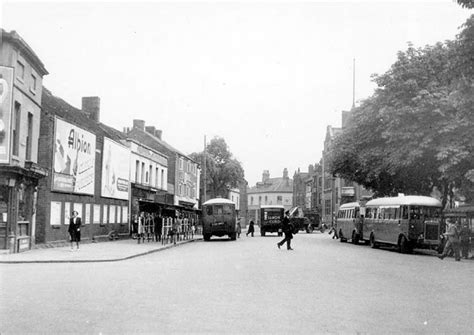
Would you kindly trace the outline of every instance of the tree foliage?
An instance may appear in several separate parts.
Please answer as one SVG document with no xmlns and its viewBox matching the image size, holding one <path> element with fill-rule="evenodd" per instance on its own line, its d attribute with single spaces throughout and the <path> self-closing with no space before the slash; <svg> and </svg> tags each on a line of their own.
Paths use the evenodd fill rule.
<svg viewBox="0 0 474 335">
<path fill-rule="evenodd" d="M 190 156 L 195 160 L 202 163 L 202 168 L 204 168 L 204 158 L 206 163 L 206 181 L 207 199 L 218 197 L 227 197 L 229 189 L 238 187 L 240 183 L 244 180 L 244 171 L 240 162 L 234 158 L 227 145 L 224 139 L 220 137 L 214 137 L 206 147 L 205 152 L 193 153 Z M 203 189 L 204 178 L 201 178 L 201 189 Z M 205 176 L 203 172 L 202 177 Z"/>
<path fill-rule="evenodd" d="M 406 51 L 398 53 L 397 60 L 385 74 L 372 76 L 378 87 L 372 96 L 364 101 L 361 106 L 353 110 L 352 122 L 335 141 L 331 161 L 331 169 L 333 173 L 354 181 L 371 189 L 378 195 L 391 195 L 401 192 L 413 194 L 429 194 L 436 189 L 441 193 L 444 201 L 453 196 L 455 191 L 459 191 L 469 199 L 473 199 L 474 149 L 474 15 L 465 24 L 456 40 L 416 49 L 411 44 Z"/>
<path fill-rule="evenodd" d="M 457 0 L 457 3 L 463 7 L 466 8 L 474 8 L 474 1 L 472 0 Z"/>
</svg>

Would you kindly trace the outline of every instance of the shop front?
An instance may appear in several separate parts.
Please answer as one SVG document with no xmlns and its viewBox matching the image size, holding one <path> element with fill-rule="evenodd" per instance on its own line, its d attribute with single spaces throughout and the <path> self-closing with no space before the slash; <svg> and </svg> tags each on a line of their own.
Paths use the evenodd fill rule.
<svg viewBox="0 0 474 335">
<path fill-rule="evenodd" d="M 34 243 L 35 238 L 37 190 L 38 180 L 46 176 L 47 172 L 34 163 L 30 163 L 24 168 L 17 166 L 5 166 L 0 168 L 0 249 L 5 250 L 9 250 L 11 254 L 31 249 Z"/>
</svg>

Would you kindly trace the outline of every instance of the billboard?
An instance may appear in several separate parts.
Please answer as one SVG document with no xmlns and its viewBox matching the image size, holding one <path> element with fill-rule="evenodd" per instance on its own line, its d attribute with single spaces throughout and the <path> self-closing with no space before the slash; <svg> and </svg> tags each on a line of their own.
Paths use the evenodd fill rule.
<svg viewBox="0 0 474 335">
<path fill-rule="evenodd" d="M 95 165 L 96 137 L 95 135 L 81 128 L 55 117 L 54 157 L 53 160 L 53 179 L 52 190 L 74 193 L 94 195 Z"/>
<path fill-rule="evenodd" d="M 129 186 L 130 152 L 129 148 L 119 144 L 105 137 L 104 138 L 104 145 L 102 159 L 102 190 L 101 195 L 104 197 L 127 200 L 129 199 Z"/>
<path fill-rule="evenodd" d="M 13 68 L 2 66 L 0 66 L 0 163 L 9 163 L 10 161 L 11 121 L 12 117 L 12 102 L 13 80 Z"/>
</svg>

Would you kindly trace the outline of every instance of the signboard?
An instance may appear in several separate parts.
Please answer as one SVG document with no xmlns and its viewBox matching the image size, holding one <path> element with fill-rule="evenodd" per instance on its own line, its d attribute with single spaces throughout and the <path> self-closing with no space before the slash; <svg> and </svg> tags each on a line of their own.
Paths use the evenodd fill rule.
<svg viewBox="0 0 474 335">
<path fill-rule="evenodd" d="M 91 206 L 90 204 L 86 204 L 85 207 L 85 214 L 84 221 L 83 219 L 84 224 L 90 224 L 91 210 Z"/>
<path fill-rule="evenodd" d="M 129 176 L 130 152 L 129 148 L 121 145 L 105 137 L 104 136 L 104 141 L 102 169 L 102 190 L 101 195 L 104 197 L 126 200 L 129 198 Z"/>
<path fill-rule="evenodd" d="M 100 205 L 93 204 L 93 223 L 98 224 L 100 224 Z"/>
<path fill-rule="evenodd" d="M 11 124 L 12 114 L 12 101 L 13 79 L 13 68 L 2 66 L 0 66 L 0 163 L 9 163 L 10 159 Z"/>
<path fill-rule="evenodd" d="M 53 167 L 54 165 L 53 180 L 53 190 L 75 193 L 94 195 L 95 152 L 96 148 L 96 136 L 90 132 L 55 117 L 55 131 L 54 152 Z"/>
<path fill-rule="evenodd" d="M 62 203 L 60 202 L 52 201 L 51 204 L 50 220 L 50 224 L 53 226 L 57 226 L 61 225 L 61 207 Z"/>
<path fill-rule="evenodd" d="M 127 223 L 128 221 L 128 207 L 124 206 L 122 208 L 122 223 Z"/>
</svg>

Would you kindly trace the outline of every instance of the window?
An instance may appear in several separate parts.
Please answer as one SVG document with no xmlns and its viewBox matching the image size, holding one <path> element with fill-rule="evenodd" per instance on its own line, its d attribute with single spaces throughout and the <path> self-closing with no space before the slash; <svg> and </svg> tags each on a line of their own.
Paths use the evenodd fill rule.
<svg viewBox="0 0 474 335">
<path fill-rule="evenodd" d="M 33 121 L 33 115 L 32 113 L 28 113 L 28 130 L 26 142 L 26 160 L 31 160 L 32 148 L 32 141 Z"/>
<path fill-rule="evenodd" d="M 139 172 L 140 164 L 139 160 L 136 160 L 135 175 L 135 182 L 138 183 L 139 181 Z"/>
<path fill-rule="evenodd" d="M 265 196 L 265 204 L 267 204 L 268 198 L 269 197 Z"/>
<path fill-rule="evenodd" d="M 277 196 L 277 204 L 282 204 L 283 201 L 282 196 Z"/>
<path fill-rule="evenodd" d="M 31 88 L 30 86 L 31 91 L 36 92 L 37 86 L 37 80 L 36 76 L 32 74 L 31 77 Z"/>
<path fill-rule="evenodd" d="M 152 167 L 153 169 L 152 165 L 149 165 L 149 179 L 147 180 L 147 184 L 148 182 L 151 186 L 152 182 L 152 171 L 153 173 Z"/>
<path fill-rule="evenodd" d="M 25 67 L 24 65 L 21 61 L 17 61 L 17 78 L 20 78 L 22 81 L 24 78 L 25 71 Z"/>
<path fill-rule="evenodd" d="M 157 187 L 161 186 L 159 184 L 159 168 L 156 168 L 155 171 L 155 186 Z"/>
<path fill-rule="evenodd" d="M 165 188 L 164 183 L 164 170 L 161 170 L 161 186 L 163 190 Z"/>
<path fill-rule="evenodd" d="M 21 104 L 15 101 L 14 113 L 15 121 L 13 124 L 13 144 L 12 153 L 15 157 L 19 155 L 19 141 L 20 137 L 19 136 L 20 130 L 21 110 Z"/>
<path fill-rule="evenodd" d="M 141 183 L 144 184 L 145 172 L 145 164 L 143 161 L 141 164 Z"/>
<path fill-rule="evenodd" d="M 259 197 L 259 205 L 260 205 L 262 201 L 262 197 L 260 195 Z"/>
<path fill-rule="evenodd" d="M 252 196 L 250 199 L 250 202 L 252 206 L 253 204 L 253 200 L 254 200 Z"/>
</svg>

